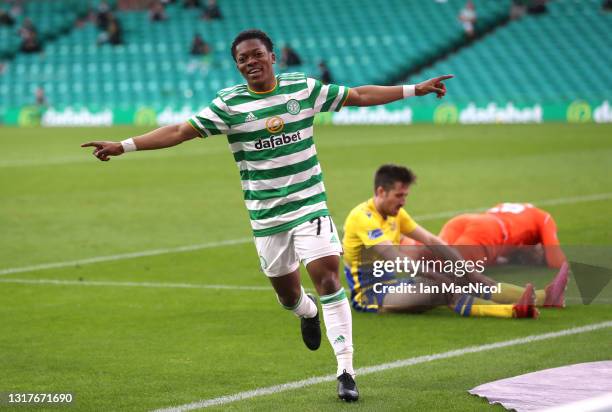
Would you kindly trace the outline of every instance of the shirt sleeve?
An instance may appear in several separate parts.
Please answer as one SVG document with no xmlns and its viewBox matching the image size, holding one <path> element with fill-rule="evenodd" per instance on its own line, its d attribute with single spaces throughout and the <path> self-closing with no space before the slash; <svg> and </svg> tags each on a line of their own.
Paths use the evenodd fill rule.
<svg viewBox="0 0 612 412">
<path fill-rule="evenodd" d="M 550 214 L 546 214 L 542 223 L 540 226 L 540 235 L 545 254 L 546 263 L 549 267 L 560 268 L 566 260 L 566 257 L 561 249 L 557 235 L 557 229 L 555 221 Z"/>
<path fill-rule="evenodd" d="M 416 229 L 418 225 L 414 219 L 402 208 L 399 213 L 399 218 L 400 230 L 401 234 L 407 235 L 412 232 Z"/>
<path fill-rule="evenodd" d="M 315 113 L 340 111 L 348 97 L 350 89 L 348 87 L 331 84 L 324 84 L 319 80 L 310 78 L 308 79 L 309 87 L 311 90 L 309 98 Z"/>
<path fill-rule="evenodd" d="M 226 106 L 221 99 L 217 97 L 212 101 L 210 105 L 188 119 L 188 122 L 200 135 L 203 138 L 213 135 L 227 134 L 229 130 L 229 116 L 222 108 Z"/>
<path fill-rule="evenodd" d="M 362 244 L 368 247 L 376 245 L 385 241 L 391 241 L 391 239 L 374 219 L 370 217 L 364 212 L 358 211 L 350 218 L 345 230 L 347 233 L 351 233 L 356 237 L 357 237 Z"/>
</svg>

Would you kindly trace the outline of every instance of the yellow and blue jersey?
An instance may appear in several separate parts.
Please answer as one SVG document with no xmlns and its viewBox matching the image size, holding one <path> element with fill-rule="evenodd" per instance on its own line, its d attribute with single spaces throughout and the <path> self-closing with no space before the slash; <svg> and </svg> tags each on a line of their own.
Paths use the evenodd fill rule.
<svg viewBox="0 0 612 412">
<path fill-rule="evenodd" d="M 394 245 L 399 245 L 402 234 L 407 235 L 416 229 L 418 225 L 403 208 L 396 216 L 382 217 L 375 207 L 373 198 L 358 205 L 350 212 L 345 221 L 343 242 L 345 273 L 348 285 L 351 290 L 351 299 L 355 308 L 359 310 L 370 311 L 377 311 L 380 303 L 368 293 L 372 287 L 373 283 L 380 282 L 386 283 L 396 279 L 394 274 L 387 274 L 382 277 L 374 278 L 368 268 L 368 262 L 363 261 L 364 250 L 387 240 Z"/>
</svg>

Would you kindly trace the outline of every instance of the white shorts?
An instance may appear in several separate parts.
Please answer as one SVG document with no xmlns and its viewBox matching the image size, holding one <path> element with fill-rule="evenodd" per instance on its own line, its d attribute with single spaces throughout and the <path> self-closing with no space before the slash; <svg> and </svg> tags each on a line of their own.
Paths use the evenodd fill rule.
<svg viewBox="0 0 612 412">
<path fill-rule="evenodd" d="M 337 230 L 330 216 L 323 216 L 301 224 L 288 231 L 264 237 L 255 237 L 255 244 L 260 261 L 262 271 L 269 277 L 276 277 L 286 275 L 298 269 L 301 260 L 305 266 L 311 262 L 321 257 L 334 255 L 339 257 L 343 252 Z"/>
</svg>

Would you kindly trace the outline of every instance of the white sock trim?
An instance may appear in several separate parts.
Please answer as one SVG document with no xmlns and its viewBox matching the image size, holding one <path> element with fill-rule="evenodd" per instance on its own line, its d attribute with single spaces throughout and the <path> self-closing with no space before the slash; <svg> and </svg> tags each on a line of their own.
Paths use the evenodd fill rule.
<svg viewBox="0 0 612 412">
<path fill-rule="evenodd" d="M 297 304 L 293 307 L 288 307 L 283 305 L 283 307 L 294 312 L 296 316 L 300 317 L 311 318 L 316 316 L 318 312 L 317 304 L 307 296 L 303 287 L 301 287 L 301 294 Z"/>
</svg>

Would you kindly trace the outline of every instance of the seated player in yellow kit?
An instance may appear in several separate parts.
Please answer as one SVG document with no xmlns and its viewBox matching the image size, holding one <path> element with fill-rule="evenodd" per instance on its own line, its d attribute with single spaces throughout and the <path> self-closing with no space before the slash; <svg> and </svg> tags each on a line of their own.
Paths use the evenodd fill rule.
<svg viewBox="0 0 612 412">
<path fill-rule="evenodd" d="M 377 255 L 391 261 L 398 256 L 403 256 L 398 247 L 402 236 L 407 236 L 429 247 L 432 253 L 446 260 L 457 261 L 462 259 L 459 253 L 437 236 L 418 225 L 403 208 L 410 186 L 415 180 L 414 174 L 405 167 L 393 165 L 383 165 L 377 170 L 374 181 L 374 197 L 354 208 L 345 220 L 343 241 L 345 272 L 350 289 L 353 307 L 361 311 L 383 312 L 420 312 L 438 306 L 447 306 L 464 316 L 486 316 L 514 318 L 534 318 L 539 315 L 535 305 L 535 291 L 530 283 L 524 289 L 513 285 L 501 284 L 501 289 L 482 298 L 460 293 L 385 293 L 379 285 L 395 286 L 424 284 L 424 288 L 416 287 L 415 290 L 427 289 L 427 286 L 438 285 L 447 282 L 477 282 L 487 285 L 498 285 L 495 281 L 479 273 L 475 273 L 460 278 L 429 273 L 424 276 L 409 277 L 393 272 L 386 272 L 382 275 L 375 276 L 365 252 L 371 250 Z"/>
</svg>

